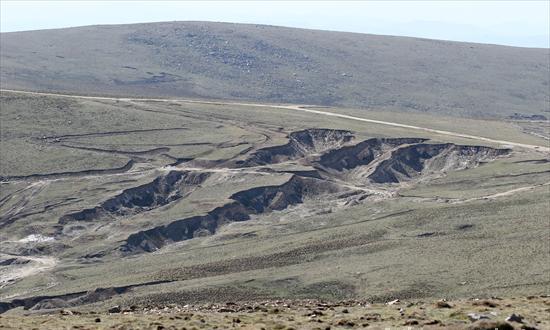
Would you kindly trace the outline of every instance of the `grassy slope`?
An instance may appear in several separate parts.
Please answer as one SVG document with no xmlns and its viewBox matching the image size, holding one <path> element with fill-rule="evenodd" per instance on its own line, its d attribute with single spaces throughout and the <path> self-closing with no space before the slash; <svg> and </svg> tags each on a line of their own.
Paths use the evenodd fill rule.
<svg viewBox="0 0 550 330">
<path fill-rule="evenodd" d="M 278 183 L 280 176 L 212 176 L 213 185 L 206 184 L 180 203 L 150 212 L 99 223 L 98 228 L 78 238 L 64 237 L 68 249 L 50 252 L 61 259 L 56 269 L 26 278 L 1 290 L 2 296 L 55 294 L 171 278 L 177 282 L 135 289 L 129 295 L 118 298 L 120 302 L 179 301 L 183 299 L 224 300 L 221 288 L 247 293 L 241 297 L 313 297 L 337 299 L 356 296 L 383 300 L 395 297 L 453 297 L 542 293 L 547 285 L 547 245 L 543 237 L 547 231 L 548 186 L 496 199 L 479 199 L 461 203 L 446 203 L 445 198 L 474 198 L 548 181 L 548 163 L 523 161 L 543 158 L 542 154 L 518 150 L 508 157 L 472 170 L 454 172 L 443 178 L 410 187 L 400 192 L 403 197 L 334 210 L 330 213 L 302 216 L 291 209 L 270 214 L 253 221 L 223 227 L 218 235 L 181 242 L 155 253 L 132 258 L 105 257 L 100 263 L 86 264 L 75 258 L 84 254 L 115 246 L 130 232 L 206 211 L 243 187 Z M 444 137 L 408 130 L 283 110 L 275 112 L 271 108 L 179 103 L 159 104 L 154 102 L 78 101 L 68 104 L 58 97 L 18 96 L 4 92 L 2 122 L 7 126 L 5 141 L 24 141 L 18 155 L 30 157 L 34 140 L 29 140 L 30 118 L 39 119 L 43 126 L 35 125 L 38 136 L 109 131 L 140 128 L 187 127 L 186 131 L 168 134 L 164 132 L 78 138 L 71 138 L 63 143 L 126 151 L 131 143 L 140 148 L 170 146 L 169 154 L 222 159 L 235 156 L 239 150 L 221 148 L 220 143 L 245 142 L 249 146 L 284 143 L 283 132 L 315 127 L 352 129 L 360 139 L 370 137 L 422 136 L 438 140 Z M 67 203 L 20 219 L 0 232 L 3 241 L 17 240 L 33 233 L 52 235 L 60 215 L 95 205 L 127 188 L 151 181 L 159 172 L 152 171 L 105 178 L 81 177 L 52 181 L 26 204 L 24 210 L 41 211 L 46 204 Z M 38 155 L 39 161 L 23 166 L 14 151 L 2 149 L 2 155 L 13 159 L 13 173 L 43 173 L 45 168 L 55 168 L 58 160 Z M 492 137 L 522 141 L 530 137 L 501 122 L 492 122 Z M 152 169 L 170 162 L 154 155 L 137 157 L 142 167 Z M 62 151 L 68 169 L 81 170 L 86 162 L 77 162 L 71 149 L 56 147 Z M 2 186 L 2 197 L 28 185 L 19 181 Z M 484 134 L 485 121 L 470 120 L 463 127 Z M 199 152 L 192 146 L 171 147 L 178 142 L 210 142 Z M 312 210 L 325 207 L 325 201 L 313 201 L 305 208 Z M 429 115 L 399 118 L 406 123 L 415 123 Z M 95 152 L 93 159 L 108 161 L 104 154 Z M 209 264 L 212 270 L 203 275 L 200 265 Z M 94 120 L 84 121 L 86 112 L 96 113 Z M 429 237 L 416 237 L 429 231 L 437 234 Z M 466 230 L 458 229 L 464 224 L 473 225 Z M 45 148 L 57 143 L 42 142 Z M 207 289 L 208 295 L 195 294 Z M 191 270 L 194 278 L 185 279 Z M 454 139 L 458 143 L 473 143 Z M 70 120 L 75 126 L 65 125 Z"/>
<path fill-rule="evenodd" d="M 79 328 L 90 329 L 109 329 L 122 327 L 137 328 L 187 328 L 196 329 L 209 328 L 226 329 L 238 327 L 242 329 L 306 329 L 310 330 L 363 328 L 378 329 L 408 328 L 437 329 L 479 329 L 484 322 L 484 329 L 502 328 L 513 326 L 517 329 L 527 326 L 543 330 L 550 326 L 550 321 L 547 316 L 548 297 L 531 297 L 519 299 L 453 300 L 445 303 L 433 301 L 402 301 L 392 305 L 378 304 L 367 304 L 363 301 L 345 301 L 330 303 L 315 300 L 297 301 L 264 301 L 256 303 L 245 303 L 175 306 L 159 307 L 134 310 L 127 309 L 123 314 L 92 311 L 74 314 L 66 310 L 59 315 L 8 315 L 0 317 L 0 325 L 7 329 L 25 329 L 37 327 L 41 329 Z M 487 315 L 492 319 L 471 324 L 467 316 L 472 313 Z M 504 321 L 510 314 L 520 314 L 523 318 L 522 323 Z"/>
<path fill-rule="evenodd" d="M 514 113 L 549 115 L 546 105 L 548 94 L 548 50 L 438 41 L 433 40 L 297 29 L 268 26 L 201 22 L 161 23 L 88 27 L 11 33 L 3 33 L 1 37 L 1 88 L 62 91 L 78 93 L 139 95 L 239 99 L 377 108 L 392 111 L 418 112 L 467 117 L 506 117 Z"/>
<path fill-rule="evenodd" d="M 83 100 L 46 96 L 34 96 L 3 92 L 0 101 L 2 110 L 0 114 L 1 140 L 0 176 L 15 176 L 120 167 L 135 155 L 129 153 L 166 147 L 170 150 L 164 152 L 175 158 L 189 157 L 207 159 L 228 158 L 253 145 L 264 142 L 268 145 L 284 144 L 285 139 L 272 138 L 266 142 L 262 131 L 245 124 L 252 118 L 252 123 L 272 129 L 296 130 L 313 127 L 349 129 L 364 137 L 425 137 L 429 135 L 432 139 L 465 144 L 484 143 L 465 139 L 441 136 L 399 128 L 320 116 L 283 109 L 174 102 L 170 103 L 117 101 L 107 100 Z M 396 117 L 383 112 L 364 113 L 360 110 L 334 108 L 322 110 L 345 114 L 451 131 L 466 134 L 477 134 L 490 138 L 546 146 L 548 141 L 522 132 L 516 125 L 500 121 L 474 120 L 412 113 Z M 44 140 L 43 137 L 63 136 L 69 134 L 85 134 L 57 142 L 52 138 Z M 102 152 L 64 147 L 96 148 L 107 152 Z M 172 162 L 167 158 L 163 164 Z"/>
</svg>

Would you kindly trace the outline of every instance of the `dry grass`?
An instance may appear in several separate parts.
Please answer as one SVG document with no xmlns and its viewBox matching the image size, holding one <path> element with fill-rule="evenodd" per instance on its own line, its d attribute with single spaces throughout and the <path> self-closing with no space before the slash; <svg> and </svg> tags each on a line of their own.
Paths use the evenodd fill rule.
<svg viewBox="0 0 550 330">
<path fill-rule="evenodd" d="M 163 305 L 141 308 L 134 306 L 111 307 L 114 313 L 109 313 L 105 310 L 91 310 L 79 311 L 66 309 L 50 314 L 26 313 L 26 316 L 13 314 L 0 316 L 0 329 L 28 329 L 32 328 L 49 329 L 229 329 L 237 328 L 244 329 L 361 329 L 365 328 L 382 329 L 394 328 L 427 329 L 494 329 L 495 325 L 501 329 L 519 329 L 528 326 L 534 329 L 545 329 L 550 327 L 550 323 L 547 315 L 550 302 L 547 297 L 480 299 L 479 300 L 453 300 L 442 303 L 438 301 L 399 301 L 391 304 L 373 303 L 354 301 L 328 302 L 307 300 L 242 302 L 229 302 L 225 304 L 193 305 Z M 523 322 L 505 321 L 512 314 L 521 315 Z M 471 321 L 470 314 L 476 314 L 486 318 L 479 321 Z"/>
</svg>

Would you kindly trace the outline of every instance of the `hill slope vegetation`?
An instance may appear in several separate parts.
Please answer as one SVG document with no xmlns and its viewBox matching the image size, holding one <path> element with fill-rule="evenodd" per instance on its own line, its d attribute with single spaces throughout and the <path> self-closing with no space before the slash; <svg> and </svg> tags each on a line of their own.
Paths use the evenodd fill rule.
<svg viewBox="0 0 550 330">
<path fill-rule="evenodd" d="M 258 25 L 200 22 L 169 22 L 161 23 L 81 27 L 51 30 L 1 33 L 1 88 L 66 92 L 84 94 L 103 94 L 231 99 L 370 108 L 395 111 L 425 112 L 458 116 L 492 118 L 548 116 L 549 50 L 441 41 L 434 40 L 300 29 Z"/>
</svg>

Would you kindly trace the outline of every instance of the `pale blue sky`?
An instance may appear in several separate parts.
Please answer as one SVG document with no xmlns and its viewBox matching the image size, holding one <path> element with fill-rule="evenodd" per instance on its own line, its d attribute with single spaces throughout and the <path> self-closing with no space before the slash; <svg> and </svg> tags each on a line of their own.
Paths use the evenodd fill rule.
<svg viewBox="0 0 550 330">
<path fill-rule="evenodd" d="M 99 24 L 115 24 L 145 22 L 199 20 L 266 24 L 319 29 L 393 35 L 400 35 L 449 40 L 502 44 L 529 47 L 550 47 L 550 0 L 526 1 L 251 1 L 44 1 L 0 0 L 0 27 L 2 32 L 55 28 Z"/>
</svg>

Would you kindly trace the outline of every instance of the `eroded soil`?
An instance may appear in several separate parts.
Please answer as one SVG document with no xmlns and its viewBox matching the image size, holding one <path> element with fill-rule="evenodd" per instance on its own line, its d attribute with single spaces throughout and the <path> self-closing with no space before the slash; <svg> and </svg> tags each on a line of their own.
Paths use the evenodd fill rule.
<svg viewBox="0 0 550 330">
<path fill-rule="evenodd" d="M 201 103 L 205 112 L 186 109 L 180 101 L 124 100 L 84 98 L 104 113 L 104 107 L 116 106 L 116 116 L 126 108 L 130 112 L 112 127 L 98 129 L 96 121 L 83 121 L 83 132 L 59 124 L 59 132 L 41 131 L 28 136 L 11 130 L 8 135 L 48 154 L 56 150 L 81 162 L 65 171 L 34 171 L 2 176 L 0 202 L 0 300 L 0 313 L 13 314 L 71 309 L 63 318 L 88 325 L 87 314 L 75 315 L 90 306 L 100 313 L 103 320 L 94 326 L 115 325 L 123 316 L 138 327 L 154 327 L 157 315 L 143 309 L 150 300 L 154 310 L 166 302 L 186 305 L 188 293 L 178 291 L 182 287 L 201 294 L 192 303 L 234 300 L 235 294 L 217 296 L 213 287 L 237 288 L 246 302 L 253 298 L 326 298 L 331 302 L 347 298 L 377 297 L 376 302 L 392 299 L 434 298 L 450 291 L 456 297 L 484 296 L 526 288 L 536 294 L 549 282 L 542 277 L 545 271 L 525 262 L 525 256 L 541 249 L 540 214 L 544 213 L 546 160 L 539 149 L 478 144 L 437 139 L 427 129 L 412 135 L 407 125 L 388 125 L 405 131 L 371 133 L 359 124 L 348 130 L 348 122 L 334 124 L 325 121 L 283 127 L 273 109 L 288 110 L 290 106 L 274 106 L 253 121 L 240 108 L 221 111 L 214 102 Z M 267 328 L 276 327 L 280 314 L 309 323 L 311 302 L 288 302 L 299 309 L 286 308 L 281 314 L 253 309 L 249 318 L 239 314 L 246 326 L 266 321 Z M 355 303 L 325 306 L 327 326 L 360 326 L 365 306 Z M 194 312 L 207 320 L 200 323 L 224 325 L 227 316 L 250 309 L 243 303 L 241 311 L 223 312 L 201 307 L 170 307 L 159 316 L 164 320 L 181 312 Z M 114 317 L 100 311 L 104 306 L 135 301 L 139 309 Z M 488 280 L 487 260 L 498 260 L 500 265 L 523 272 L 499 272 L 500 282 Z M 64 116 L 74 107 L 41 98 L 40 109 L 52 106 Z M 350 323 L 337 324 L 338 307 L 349 306 Z M 88 165 L 88 161 L 104 160 L 112 156 L 123 165 Z M 526 238 L 518 236 L 517 220 L 525 218 Z M 394 317 L 378 324 L 403 325 L 403 320 Z M 145 122 L 163 119 L 148 128 L 135 128 Z M 295 108 L 308 117 L 312 109 Z M 65 163 L 52 158 L 48 166 Z M 148 120 L 136 120 L 135 113 L 146 116 Z M 506 259 L 511 249 L 520 255 Z M 349 118 L 335 115 L 335 121 Z M 442 268 L 459 267 L 439 273 Z"/>
</svg>

